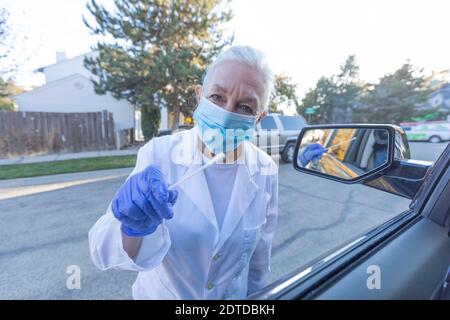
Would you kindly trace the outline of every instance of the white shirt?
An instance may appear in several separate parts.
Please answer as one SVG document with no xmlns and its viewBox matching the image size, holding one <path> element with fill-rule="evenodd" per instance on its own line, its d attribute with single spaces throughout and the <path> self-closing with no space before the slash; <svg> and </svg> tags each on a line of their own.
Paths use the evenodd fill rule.
<svg viewBox="0 0 450 320">
<path fill-rule="evenodd" d="M 138 275 L 132 289 L 134 299 L 241 299 L 265 286 L 270 273 L 270 255 L 273 238 L 277 223 L 278 187 L 278 168 L 268 155 L 249 142 L 243 142 L 242 164 L 238 166 L 235 179 L 221 230 L 219 230 L 205 176 L 202 172 L 188 179 L 177 187 L 179 194 L 174 209 L 173 219 L 163 220 L 154 233 L 144 237 L 137 256 L 132 260 L 123 249 L 120 222 L 115 219 L 109 206 L 106 213 L 94 224 L 89 233 L 89 245 L 92 262 L 101 270 L 109 269 L 139 271 Z M 173 184 L 186 175 L 200 167 L 202 163 L 202 156 L 197 147 L 198 134 L 195 129 L 153 139 L 139 150 L 136 165 L 132 174 L 142 171 L 151 163 L 159 166 L 168 184 Z"/>
<path fill-rule="evenodd" d="M 237 171 L 239 164 L 232 163 L 234 164 L 215 164 L 206 168 L 204 172 L 208 186 L 216 217 L 219 228 L 219 231 L 222 227 L 223 223 L 230 199 Z"/>
</svg>

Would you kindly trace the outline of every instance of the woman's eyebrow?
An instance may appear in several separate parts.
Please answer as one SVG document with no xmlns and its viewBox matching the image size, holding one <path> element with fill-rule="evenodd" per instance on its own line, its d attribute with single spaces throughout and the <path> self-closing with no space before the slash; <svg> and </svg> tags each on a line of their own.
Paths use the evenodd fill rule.
<svg viewBox="0 0 450 320">
<path fill-rule="evenodd" d="M 256 105 L 258 105 L 259 101 L 257 97 L 255 96 L 250 95 L 248 96 L 244 96 L 244 97 L 239 99 L 240 102 L 244 102 L 253 103 Z M 212 91 L 216 90 L 225 93 L 227 93 L 227 89 L 217 84 L 213 84 L 211 87 Z"/>
<path fill-rule="evenodd" d="M 212 89 L 215 89 L 222 92 L 226 93 L 227 91 L 225 88 L 219 85 L 215 84 L 213 84 L 212 87 Z"/>
<path fill-rule="evenodd" d="M 248 97 L 244 97 L 238 100 L 241 102 L 245 102 L 254 103 L 256 106 L 258 103 L 258 99 L 256 97 L 252 96 L 246 96 Z"/>
</svg>

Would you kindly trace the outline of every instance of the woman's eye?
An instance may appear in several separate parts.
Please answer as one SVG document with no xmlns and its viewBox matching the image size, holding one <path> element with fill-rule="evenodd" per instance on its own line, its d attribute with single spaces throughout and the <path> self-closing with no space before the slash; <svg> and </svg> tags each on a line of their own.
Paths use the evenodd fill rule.
<svg viewBox="0 0 450 320">
<path fill-rule="evenodd" d="M 214 101 L 220 102 L 222 101 L 222 97 L 220 95 L 214 94 L 209 97 Z"/>
<path fill-rule="evenodd" d="M 246 105 L 241 105 L 239 106 L 241 110 L 247 114 L 253 115 L 254 114 L 253 110 L 250 106 Z"/>
</svg>

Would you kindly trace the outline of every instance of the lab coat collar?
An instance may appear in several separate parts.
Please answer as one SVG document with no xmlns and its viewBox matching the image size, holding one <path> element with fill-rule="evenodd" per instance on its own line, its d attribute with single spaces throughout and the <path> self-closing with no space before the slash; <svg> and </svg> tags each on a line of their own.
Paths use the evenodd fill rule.
<svg viewBox="0 0 450 320">
<path fill-rule="evenodd" d="M 196 174 L 178 186 L 197 207 L 211 224 L 215 230 L 217 235 L 219 231 L 210 195 L 204 172 L 203 171 Z M 178 136 L 180 139 L 176 145 L 176 147 L 172 153 L 172 161 L 177 164 L 186 168 L 186 170 L 180 175 L 178 179 L 189 174 L 202 166 L 202 154 L 198 151 L 197 142 L 197 131 L 195 126 L 188 134 L 184 133 Z"/>
<path fill-rule="evenodd" d="M 241 165 L 239 165 L 227 211 L 216 247 L 216 250 L 220 248 L 231 234 L 250 205 L 256 196 L 259 188 L 255 182 L 253 176 L 258 172 L 257 151 L 252 149 L 248 142 L 244 142 L 243 149 L 245 159 Z M 179 186 L 190 199 L 195 199 L 194 203 L 204 215 L 214 228 L 217 234 L 219 234 L 219 230 L 209 190 L 203 170 L 184 182 Z M 188 168 L 182 175 L 186 175 L 200 167 L 202 164 L 202 155 L 197 146 L 197 130 L 195 127 L 189 131 L 189 134 L 183 135 L 179 145 L 181 150 L 177 151 L 177 155 L 183 155 L 175 162 Z"/>
<path fill-rule="evenodd" d="M 198 131 L 197 127 L 195 127 L 187 132 L 188 134 L 183 133 L 177 137 L 177 143 L 172 152 L 172 161 L 177 164 L 187 167 L 191 167 L 193 165 L 202 165 L 202 155 L 198 148 Z M 252 176 L 259 172 L 258 153 L 252 150 L 251 142 L 244 142 L 243 147 L 244 161 L 239 162 L 243 164 L 251 177 Z"/>
</svg>

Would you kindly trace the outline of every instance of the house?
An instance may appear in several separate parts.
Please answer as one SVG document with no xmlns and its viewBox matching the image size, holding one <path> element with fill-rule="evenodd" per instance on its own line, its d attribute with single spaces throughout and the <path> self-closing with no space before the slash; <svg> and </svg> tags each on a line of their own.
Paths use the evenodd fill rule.
<svg viewBox="0 0 450 320">
<path fill-rule="evenodd" d="M 130 103 L 124 100 L 115 99 L 110 93 L 103 95 L 99 95 L 95 93 L 93 84 L 90 79 L 91 75 L 90 71 L 84 67 L 84 58 L 87 56 L 93 56 L 97 53 L 92 52 L 67 59 L 64 52 L 57 52 L 56 57 L 56 63 L 36 70 L 45 74 L 45 85 L 12 97 L 18 106 L 18 111 L 43 112 L 95 112 L 106 110 L 113 114 L 116 131 L 135 128 L 135 138 L 139 140 L 143 139 L 140 121 L 140 112 L 133 107 Z M 171 122 L 166 107 L 161 107 L 161 117 L 160 130 L 167 130 Z M 181 116 L 180 122 L 183 120 Z"/>
<path fill-rule="evenodd" d="M 443 85 L 442 84 L 441 88 L 431 94 L 427 102 L 428 106 L 432 108 L 439 108 L 439 110 L 445 112 L 445 111 L 449 112 L 450 110 L 450 83 L 447 83 Z"/>
</svg>

